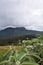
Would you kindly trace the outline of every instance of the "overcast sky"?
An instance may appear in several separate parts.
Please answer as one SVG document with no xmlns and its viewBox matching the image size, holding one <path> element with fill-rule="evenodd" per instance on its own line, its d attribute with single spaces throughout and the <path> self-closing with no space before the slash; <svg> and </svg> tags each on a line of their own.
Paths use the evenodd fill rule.
<svg viewBox="0 0 43 65">
<path fill-rule="evenodd" d="M 11 26 L 16 27 L 24 27 L 28 29 L 35 30 L 43 30 L 43 0 L 0 0 L 0 30 L 6 27 L 11 27 L 9 26 L 13 27 Z"/>
</svg>

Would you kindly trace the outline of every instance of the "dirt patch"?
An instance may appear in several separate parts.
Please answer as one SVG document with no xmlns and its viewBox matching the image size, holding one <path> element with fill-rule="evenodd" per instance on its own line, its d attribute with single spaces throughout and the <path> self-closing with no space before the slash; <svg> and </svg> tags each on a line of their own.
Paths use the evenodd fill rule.
<svg viewBox="0 0 43 65">
<path fill-rule="evenodd" d="M 1 49 L 9 49 L 9 46 L 0 46 Z"/>
</svg>

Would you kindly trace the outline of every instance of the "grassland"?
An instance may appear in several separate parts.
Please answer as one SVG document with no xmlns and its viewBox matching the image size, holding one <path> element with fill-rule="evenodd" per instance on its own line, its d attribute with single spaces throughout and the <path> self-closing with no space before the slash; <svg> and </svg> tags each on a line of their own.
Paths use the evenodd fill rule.
<svg viewBox="0 0 43 65">
<path fill-rule="evenodd" d="M 43 65 L 43 40 L 39 39 L 35 39 L 37 38 L 30 40 L 23 40 L 22 43 L 19 41 L 19 46 L 13 46 L 15 45 L 7 46 L 0 46 L 0 56 L 1 62 L 0 60 L 0 65 Z M 1 60 L 1 58 L 2 58 L 2 59 Z"/>
</svg>

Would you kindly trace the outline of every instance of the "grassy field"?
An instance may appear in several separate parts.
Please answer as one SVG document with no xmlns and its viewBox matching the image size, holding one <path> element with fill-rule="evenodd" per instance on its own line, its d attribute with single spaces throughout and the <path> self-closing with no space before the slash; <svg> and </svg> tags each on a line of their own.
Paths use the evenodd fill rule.
<svg viewBox="0 0 43 65">
<path fill-rule="evenodd" d="M 21 45 L 17 46 L 12 45 L 4 46 L 0 46 L 0 58 L 1 62 L 0 60 L 0 65 L 43 65 L 43 40 L 35 39 L 31 39 L 33 40 L 25 40 L 24 42 L 24 39 L 22 43 L 20 42 L 18 43 L 22 45 L 20 46 Z M 2 58 L 2 59 L 1 60 L 1 58 Z"/>
<path fill-rule="evenodd" d="M 10 48 L 10 46 L 0 46 L 0 59 Z M 14 50 L 21 50 L 23 48 L 20 46 L 14 46 Z"/>
<path fill-rule="evenodd" d="M 7 49 L 6 49 L 0 48 L 0 58 L 9 50 Z"/>
</svg>

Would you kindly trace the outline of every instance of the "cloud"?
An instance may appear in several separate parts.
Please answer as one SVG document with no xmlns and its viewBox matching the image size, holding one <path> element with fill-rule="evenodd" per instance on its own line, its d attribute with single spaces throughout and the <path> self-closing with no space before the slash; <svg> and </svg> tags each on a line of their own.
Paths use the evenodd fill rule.
<svg viewBox="0 0 43 65">
<path fill-rule="evenodd" d="M 9 26 L 18 27 L 22 27 L 22 26 L 28 29 L 39 30 L 43 30 L 43 0 L 0 0 L 0 29 L 2 29 Z"/>
</svg>

